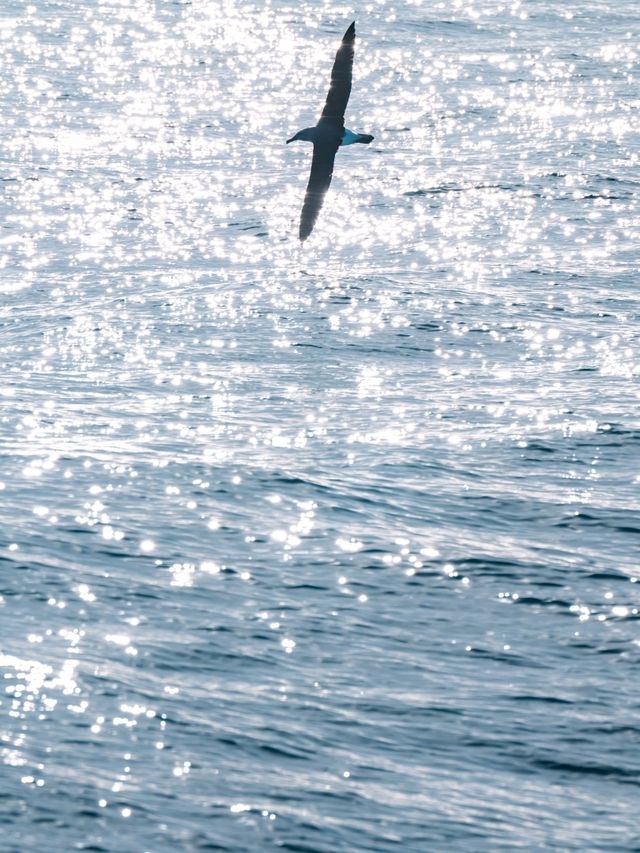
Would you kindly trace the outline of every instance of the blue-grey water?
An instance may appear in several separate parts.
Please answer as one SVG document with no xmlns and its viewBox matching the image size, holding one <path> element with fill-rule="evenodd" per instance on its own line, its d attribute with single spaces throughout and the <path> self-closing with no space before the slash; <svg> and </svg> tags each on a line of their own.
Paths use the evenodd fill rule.
<svg viewBox="0 0 640 853">
<path fill-rule="evenodd" d="M 348 851 L 639 850 L 640 723 L 640 18 L 636 0 L 441 0 L 392 0 L 361 5 L 230 0 L 3 0 L 0 9 L 0 850 L 9 852 Z M 348 127 L 376 135 L 373 144 L 339 151 L 331 190 L 312 237 L 300 248 L 296 229 L 310 162 L 310 147 L 283 142 L 319 116 L 338 39 L 355 16 L 358 36 Z"/>
</svg>

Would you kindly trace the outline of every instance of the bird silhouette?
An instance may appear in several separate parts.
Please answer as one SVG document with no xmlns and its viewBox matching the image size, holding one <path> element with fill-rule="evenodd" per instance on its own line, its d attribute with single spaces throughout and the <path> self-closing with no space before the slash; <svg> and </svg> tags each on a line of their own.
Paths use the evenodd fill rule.
<svg viewBox="0 0 640 853">
<path fill-rule="evenodd" d="M 361 143 L 368 144 L 374 139 L 373 135 L 357 133 L 345 128 L 344 115 L 351 92 L 355 37 L 355 22 L 352 22 L 344 35 L 336 55 L 331 75 L 330 87 L 321 116 L 316 126 L 303 129 L 287 140 L 287 144 L 297 140 L 313 142 L 313 154 L 310 174 L 301 214 L 299 230 L 299 238 L 302 242 L 311 234 L 317 219 L 332 178 L 336 152 L 340 146 Z"/>
</svg>

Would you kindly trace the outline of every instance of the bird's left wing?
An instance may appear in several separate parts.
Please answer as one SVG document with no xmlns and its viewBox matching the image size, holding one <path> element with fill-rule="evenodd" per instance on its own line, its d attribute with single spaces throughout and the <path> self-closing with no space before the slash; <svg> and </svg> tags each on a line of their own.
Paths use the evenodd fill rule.
<svg viewBox="0 0 640 853">
<path fill-rule="evenodd" d="M 352 71 L 354 55 L 355 33 L 355 22 L 353 22 L 344 34 L 341 44 L 337 52 L 332 71 L 330 87 L 321 117 L 323 119 L 333 119 L 343 124 L 345 110 L 350 96 L 352 80 Z"/>
<path fill-rule="evenodd" d="M 311 234 L 324 200 L 325 195 L 331 183 L 334 161 L 338 146 L 338 143 L 324 141 L 314 144 L 314 149 L 311 170 L 300 219 L 299 237 L 302 242 Z"/>
</svg>

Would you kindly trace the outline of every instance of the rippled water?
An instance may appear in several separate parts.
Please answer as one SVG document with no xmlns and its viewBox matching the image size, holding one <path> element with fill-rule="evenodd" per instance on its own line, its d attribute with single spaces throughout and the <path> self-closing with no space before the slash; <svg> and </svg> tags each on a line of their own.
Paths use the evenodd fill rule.
<svg viewBox="0 0 640 853">
<path fill-rule="evenodd" d="M 306 3 L 5 0 L 1 14 L 0 543 L 0 831 L 6 851 L 257 851 L 638 850 L 640 578 L 639 17 L 632 0 L 379 2 L 358 8 Z M 374 144 L 338 152 L 334 181 L 314 233 L 301 249 L 295 236 L 311 152 L 283 141 L 318 117 L 338 40 L 355 15 L 359 37 L 348 126 L 375 135 Z"/>
</svg>

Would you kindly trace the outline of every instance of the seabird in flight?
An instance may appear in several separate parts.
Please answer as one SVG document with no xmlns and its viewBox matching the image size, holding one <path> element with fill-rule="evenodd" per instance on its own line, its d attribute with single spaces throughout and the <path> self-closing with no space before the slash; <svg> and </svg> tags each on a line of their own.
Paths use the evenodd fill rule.
<svg viewBox="0 0 640 853">
<path fill-rule="evenodd" d="M 297 140 L 313 142 L 313 155 L 311 169 L 300 220 L 299 237 L 302 242 L 311 234 L 321 208 L 332 178 L 335 155 L 339 147 L 356 143 L 368 144 L 374 139 L 373 135 L 356 133 L 346 128 L 344 124 L 344 115 L 351 91 L 355 36 L 355 21 L 346 31 L 336 55 L 331 76 L 331 82 L 325 105 L 317 126 L 303 129 L 287 140 L 287 144 Z"/>
</svg>

